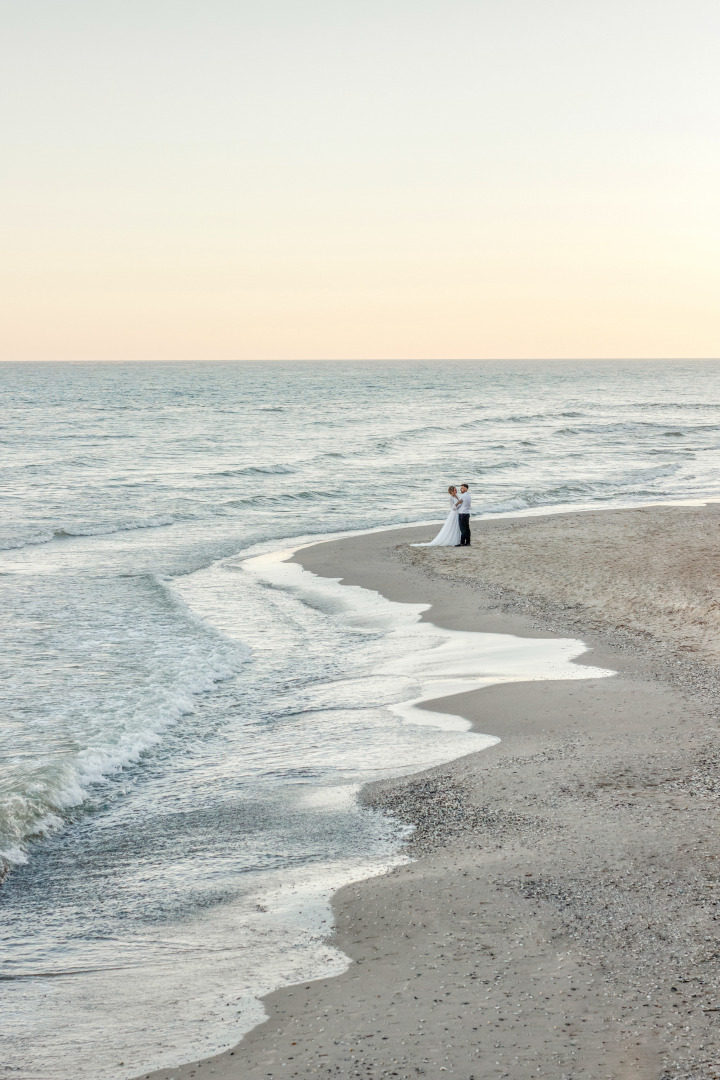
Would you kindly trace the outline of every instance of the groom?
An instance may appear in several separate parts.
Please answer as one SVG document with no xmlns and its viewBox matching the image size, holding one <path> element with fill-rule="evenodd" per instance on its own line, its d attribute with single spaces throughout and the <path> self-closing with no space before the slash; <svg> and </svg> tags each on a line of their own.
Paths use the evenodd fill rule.
<svg viewBox="0 0 720 1080">
<path fill-rule="evenodd" d="M 461 536 L 460 543 L 454 546 L 471 546 L 470 520 L 471 498 L 468 484 L 462 484 L 460 488 L 460 497 L 456 505 L 458 512 L 458 516 Z"/>
</svg>

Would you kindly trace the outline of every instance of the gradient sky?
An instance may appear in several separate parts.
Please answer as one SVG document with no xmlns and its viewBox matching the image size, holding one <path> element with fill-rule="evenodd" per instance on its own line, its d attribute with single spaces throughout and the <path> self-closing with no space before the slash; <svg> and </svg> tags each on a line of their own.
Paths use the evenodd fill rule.
<svg viewBox="0 0 720 1080">
<path fill-rule="evenodd" d="M 720 6 L 716 0 L 261 0 L 1 0 L 0 75 L 4 160 L 1 176 L 0 358 L 7 360 L 178 360 L 274 358 L 720 357 Z"/>
</svg>

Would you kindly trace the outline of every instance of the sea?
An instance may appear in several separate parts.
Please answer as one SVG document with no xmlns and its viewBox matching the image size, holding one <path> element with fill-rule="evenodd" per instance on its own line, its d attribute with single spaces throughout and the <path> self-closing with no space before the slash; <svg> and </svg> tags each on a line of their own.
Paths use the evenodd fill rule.
<svg viewBox="0 0 720 1080">
<path fill-rule="evenodd" d="M 329 941 L 332 893 L 342 884 L 385 871 L 403 859 L 404 826 L 358 804 L 357 793 L 368 780 L 414 772 L 493 744 L 458 717 L 418 710 L 417 703 L 460 689 L 513 679 L 587 676 L 572 662 L 584 644 L 443 631 L 419 620 L 424 606 L 394 604 L 366 590 L 318 579 L 286 559 L 298 547 L 334 536 L 444 519 L 448 483 L 470 483 L 476 517 L 720 498 L 720 361 L 436 362 L 0 364 L 0 868 L 0 1077 L 40 1080 L 121 1080 L 225 1049 L 266 1016 L 260 997 L 278 986 L 344 971 L 348 961 Z"/>
</svg>

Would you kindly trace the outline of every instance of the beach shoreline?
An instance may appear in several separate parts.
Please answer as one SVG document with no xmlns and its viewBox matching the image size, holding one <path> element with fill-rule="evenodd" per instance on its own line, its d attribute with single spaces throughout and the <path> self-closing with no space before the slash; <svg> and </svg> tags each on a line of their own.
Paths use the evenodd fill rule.
<svg viewBox="0 0 720 1080">
<path fill-rule="evenodd" d="M 482 733 L 501 736 L 500 744 L 418 774 L 368 785 L 362 799 L 416 827 L 409 849 L 415 860 L 381 877 L 346 886 L 334 896 L 334 944 L 351 959 L 349 970 L 336 978 L 283 988 L 264 999 L 270 1018 L 224 1055 L 143 1076 L 178 1079 L 212 1072 L 220 1078 L 332 1075 L 408 1078 L 445 1072 L 469 1079 L 531 1076 L 687 1078 L 718 1076 L 720 969 L 714 948 L 716 867 L 720 865 L 715 784 L 720 755 L 715 719 L 717 682 L 713 651 L 712 534 L 719 517 L 715 508 L 650 508 L 475 523 L 473 552 L 408 547 L 428 537 L 428 526 L 355 536 L 305 547 L 292 557 L 312 573 L 377 591 L 392 601 L 431 604 L 421 617 L 439 626 L 543 638 L 572 635 L 590 646 L 577 663 L 614 669 L 616 677 L 494 685 L 420 706 L 464 716 Z M 648 543 L 654 536 L 665 557 L 647 562 Z M 679 572 L 694 554 L 699 584 Z M 623 590 L 632 597 L 631 609 L 621 618 Z"/>
</svg>

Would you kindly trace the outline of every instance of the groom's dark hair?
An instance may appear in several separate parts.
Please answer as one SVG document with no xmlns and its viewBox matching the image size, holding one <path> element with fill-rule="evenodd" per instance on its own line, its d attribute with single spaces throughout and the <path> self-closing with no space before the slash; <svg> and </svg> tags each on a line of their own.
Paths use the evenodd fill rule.
<svg viewBox="0 0 720 1080">
<path fill-rule="evenodd" d="M 463 486 L 469 489 L 469 484 L 465 483 L 464 483 L 460 485 Z"/>
</svg>

